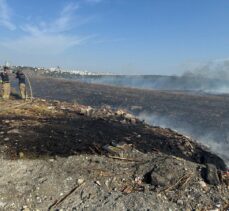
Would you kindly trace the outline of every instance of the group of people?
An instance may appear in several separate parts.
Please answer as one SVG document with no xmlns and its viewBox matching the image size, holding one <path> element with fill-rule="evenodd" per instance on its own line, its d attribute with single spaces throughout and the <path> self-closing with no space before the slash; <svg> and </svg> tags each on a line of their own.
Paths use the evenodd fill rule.
<svg viewBox="0 0 229 211">
<path fill-rule="evenodd" d="M 1 80 L 2 86 L 2 99 L 5 100 L 9 99 L 10 97 L 11 92 L 10 75 L 10 71 L 9 67 L 5 66 L 3 69 L 3 72 L 0 73 Z M 19 69 L 16 73 L 16 78 L 17 78 L 19 83 L 19 87 L 20 95 L 23 100 L 26 100 L 26 81 L 25 74 L 20 70 Z"/>
</svg>

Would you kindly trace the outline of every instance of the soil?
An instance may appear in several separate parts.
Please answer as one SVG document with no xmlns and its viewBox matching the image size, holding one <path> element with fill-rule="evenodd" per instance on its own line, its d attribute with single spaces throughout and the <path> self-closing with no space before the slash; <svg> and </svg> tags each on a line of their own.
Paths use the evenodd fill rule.
<svg viewBox="0 0 229 211">
<path fill-rule="evenodd" d="M 144 119 L 152 125 L 158 125 L 162 127 L 170 128 L 195 139 L 199 142 L 208 146 L 216 153 L 223 157 L 229 165 L 229 157 L 228 153 L 229 149 L 229 105 L 229 95 L 215 95 L 204 93 L 177 91 L 169 91 L 147 90 L 111 86 L 105 85 L 91 84 L 70 80 L 36 77 L 32 77 L 31 79 L 34 95 L 38 97 L 61 100 L 70 102 L 74 102 L 99 108 L 104 105 L 108 105 L 116 109 L 120 108 L 129 110 L 141 119 Z"/>
<path fill-rule="evenodd" d="M 126 111 L 105 106 L 94 108 L 76 103 L 70 103 L 54 100 L 36 99 L 32 102 L 25 103 L 12 97 L 9 101 L 0 101 L 0 162 L 1 166 L 0 181 L 0 210 L 210 210 L 214 209 L 223 210 L 229 210 L 229 174 L 225 163 L 220 157 L 212 153 L 196 142 L 172 130 L 150 126 Z"/>
</svg>

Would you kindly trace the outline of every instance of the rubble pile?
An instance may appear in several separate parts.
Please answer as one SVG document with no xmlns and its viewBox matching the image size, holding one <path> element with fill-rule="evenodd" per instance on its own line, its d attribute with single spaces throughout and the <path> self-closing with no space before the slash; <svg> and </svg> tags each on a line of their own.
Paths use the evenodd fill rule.
<svg viewBox="0 0 229 211">
<path fill-rule="evenodd" d="M 0 102 L 1 107 L 10 108 L 0 113 L 0 162 L 1 167 L 0 182 L 0 210 L 7 210 L 110 210 L 222 210 L 229 210 L 229 173 L 227 167 L 222 159 L 194 141 L 171 130 L 148 125 L 123 109 L 114 110 L 107 105 L 97 109 L 75 103 L 69 103 L 57 101 L 49 101 L 42 99 L 35 99 L 33 103 L 29 103 L 17 108 L 11 109 L 19 101 Z"/>
</svg>

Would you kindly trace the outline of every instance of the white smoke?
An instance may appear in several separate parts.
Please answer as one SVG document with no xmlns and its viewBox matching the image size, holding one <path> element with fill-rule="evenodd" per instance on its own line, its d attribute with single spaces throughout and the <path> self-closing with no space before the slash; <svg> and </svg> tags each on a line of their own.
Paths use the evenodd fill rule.
<svg viewBox="0 0 229 211">
<path fill-rule="evenodd" d="M 74 79 L 77 79 L 89 83 L 104 84 L 127 87 L 146 89 L 167 90 L 191 91 L 200 92 L 204 92 L 216 94 L 229 94 L 229 59 L 222 59 L 220 60 L 216 60 L 203 63 L 194 64 L 186 64 L 184 72 L 181 76 L 171 76 L 149 75 L 104 75 L 80 77 L 79 78 L 75 77 Z"/>
<path fill-rule="evenodd" d="M 183 126 L 181 127 L 172 120 L 167 117 L 161 116 L 154 114 L 150 114 L 146 112 L 143 112 L 138 115 L 139 120 L 143 120 L 147 123 L 151 125 L 158 126 L 165 128 L 169 128 L 189 138 L 193 139 L 202 144 L 212 151 L 213 152 L 224 158 L 224 159 L 228 167 L 229 165 L 229 153 L 228 155 L 229 147 L 228 140 L 216 140 L 214 134 L 213 134 L 209 132 L 200 136 L 196 134 L 191 125 L 186 124 L 182 124 Z"/>
<path fill-rule="evenodd" d="M 210 61 L 203 63 L 201 63 L 194 65 L 194 68 L 191 64 L 187 69 L 189 69 L 182 75 L 185 76 L 197 76 L 205 78 L 220 80 L 225 80 L 229 81 L 229 59 L 219 59 L 217 60 Z"/>
</svg>

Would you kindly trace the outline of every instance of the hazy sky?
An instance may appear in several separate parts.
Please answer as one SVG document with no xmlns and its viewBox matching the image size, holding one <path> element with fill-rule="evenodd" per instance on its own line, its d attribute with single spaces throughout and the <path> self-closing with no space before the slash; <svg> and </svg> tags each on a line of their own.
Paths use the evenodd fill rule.
<svg viewBox="0 0 229 211">
<path fill-rule="evenodd" d="M 56 66 L 71 68 L 86 69 L 90 71 L 105 71 L 121 73 L 167 74 L 179 73 L 188 66 L 200 62 L 229 58 L 229 0 L 223 0 L 74 0 L 70 1 L 66 0 L 0 0 L 0 64 L 7 60 L 16 65 Z"/>
</svg>

